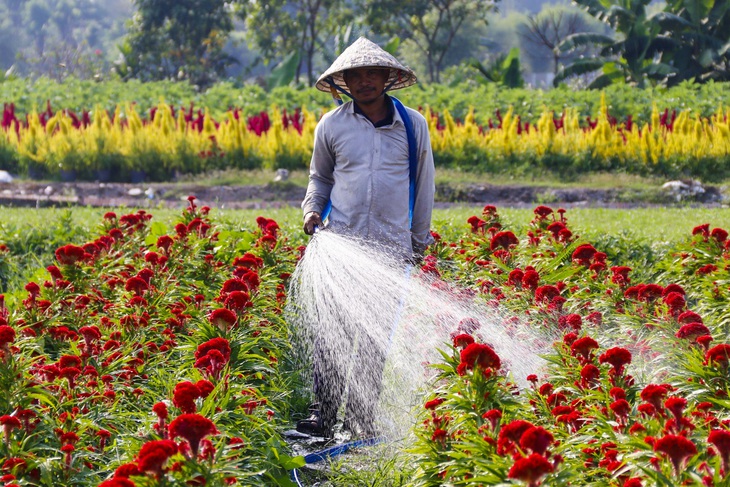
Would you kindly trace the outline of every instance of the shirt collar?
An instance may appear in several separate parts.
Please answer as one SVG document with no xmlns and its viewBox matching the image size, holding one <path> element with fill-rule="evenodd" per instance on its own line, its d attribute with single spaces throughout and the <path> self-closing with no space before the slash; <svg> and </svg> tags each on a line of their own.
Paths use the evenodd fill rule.
<svg viewBox="0 0 730 487">
<path fill-rule="evenodd" d="M 388 126 L 393 124 L 397 120 L 401 120 L 399 114 L 396 113 L 393 102 L 390 97 L 386 93 L 384 95 L 386 101 L 386 105 L 388 112 L 386 118 L 376 123 L 371 121 L 374 127 L 377 128 Z M 367 118 L 360 108 L 354 100 L 352 103 L 354 113 L 359 114 Z"/>
</svg>

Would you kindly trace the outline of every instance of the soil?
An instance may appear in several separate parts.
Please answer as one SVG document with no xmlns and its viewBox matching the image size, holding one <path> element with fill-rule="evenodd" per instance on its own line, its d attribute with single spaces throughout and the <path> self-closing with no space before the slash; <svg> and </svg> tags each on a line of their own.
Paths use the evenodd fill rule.
<svg viewBox="0 0 730 487">
<path fill-rule="evenodd" d="M 148 206 L 177 208 L 186 206 L 188 195 L 196 195 L 199 204 L 220 208 L 252 209 L 291 206 L 299 206 L 305 194 L 305 188 L 289 182 L 280 182 L 257 186 L 207 186 L 177 183 L 147 183 L 143 184 L 84 182 L 24 182 L 15 180 L 11 183 L 0 183 L 0 206 L 26 206 L 37 207 L 54 206 L 131 207 Z M 684 194 L 660 188 L 653 190 L 634 190 L 623 188 L 602 189 L 582 188 L 557 188 L 517 185 L 492 185 L 484 184 L 458 185 L 438 184 L 436 190 L 436 204 L 440 207 L 462 204 L 484 205 L 489 204 L 504 207 L 531 207 L 537 204 L 558 205 L 568 207 L 584 206 L 589 207 L 630 207 L 660 205 L 687 204 L 706 206 L 720 206 L 728 201 L 721 188 L 706 185 L 700 194 Z"/>
</svg>

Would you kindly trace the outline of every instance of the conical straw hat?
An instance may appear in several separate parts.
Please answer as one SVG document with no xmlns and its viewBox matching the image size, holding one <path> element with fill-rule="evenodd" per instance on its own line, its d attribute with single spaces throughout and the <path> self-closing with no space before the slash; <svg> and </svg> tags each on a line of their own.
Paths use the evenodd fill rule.
<svg viewBox="0 0 730 487">
<path fill-rule="evenodd" d="M 390 69 L 390 75 L 385 87 L 391 86 L 387 90 L 395 90 L 411 86 L 417 82 L 416 74 L 410 69 L 404 66 L 393 56 L 365 37 L 361 37 L 347 48 L 320 77 L 315 85 L 317 89 L 326 92 L 330 92 L 330 85 L 327 78 L 331 77 L 333 82 L 343 90 L 348 90 L 343 78 L 343 71 L 350 69 L 368 67 L 378 67 Z"/>
</svg>

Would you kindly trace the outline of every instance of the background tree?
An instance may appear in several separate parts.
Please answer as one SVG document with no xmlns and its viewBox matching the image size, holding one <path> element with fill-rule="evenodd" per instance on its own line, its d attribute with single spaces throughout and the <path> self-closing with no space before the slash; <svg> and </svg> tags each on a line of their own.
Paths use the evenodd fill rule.
<svg viewBox="0 0 730 487">
<path fill-rule="evenodd" d="M 224 75 L 226 67 L 236 61 L 222 50 L 233 27 L 231 12 L 231 1 L 225 0 L 134 0 L 137 10 L 128 34 L 121 49 L 125 61 L 121 73 L 126 77 L 133 77 L 145 80 L 174 79 L 185 79 L 200 87 L 208 86 Z"/>
<path fill-rule="evenodd" d="M 249 42 L 260 52 L 261 57 L 266 64 L 283 57 L 290 61 L 293 56 L 299 56 L 295 76 L 297 82 L 304 67 L 309 85 L 313 84 L 316 78 L 315 59 L 317 47 L 332 35 L 336 26 L 346 24 L 352 21 L 352 12 L 347 9 L 344 0 L 272 0 L 264 2 L 256 0 L 239 0 L 239 16 L 245 20 Z"/>
<path fill-rule="evenodd" d="M 540 66 L 544 72 L 557 73 L 561 63 L 588 54 L 590 50 L 590 46 L 580 46 L 571 52 L 563 52 L 558 49 L 559 44 L 568 36 L 576 33 L 596 30 L 590 20 L 596 21 L 584 12 L 574 7 L 559 5 L 555 6 L 549 5 L 536 14 L 529 14 L 518 29 L 523 53 L 529 58 L 533 68 Z"/>
<path fill-rule="evenodd" d="M 456 37 L 467 21 L 480 21 L 486 25 L 488 13 L 496 8 L 496 0 L 359 0 L 360 7 L 364 13 L 367 23 L 375 30 L 387 35 L 397 36 L 416 47 L 426 59 L 428 78 L 430 82 L 439 82 L 441 73 L 452 50 Z"/>
<path fill-rule="evenodd" d="M 662 61 L 676 68 L 676 75 L 669 78 L 668 84 L 673 85 L 692 78 L 700 82 L 712 79 L 719 81 L 730 81 L 730 3 L 726 0 L 668 0 L 664 11 L 657 16 L 657 21 L 667 31 L 672 43 L 672 48 L 662 53 Z"/>
<path fill-rule="evenodd" d="M 664 34 L 656 15 L 647 16 L 647 6 L 653 0 L 575 0 L 575 3 L 584 7 L 588 13 L 609 26 L 616 32 L 615 36 L 591 32 L 577 33 L 568 36 L 557 48 L 564 53 L 591 46 L 598 47 L 598 55 L 593 58 L 579 58 L 560 69 L 554 80 L 555 85 L 571 76 L 584 74 L 601 70 L 601 74 L 588 86 L 592 88 L 599 88 L 617 82 L 623 82 L 643 87 L 653 83 L 663 83 L 669 75 L 676 72 L 676 68 L 656 60 L 663 51 L 671 47 L 671 41 Z"/>
</svg>

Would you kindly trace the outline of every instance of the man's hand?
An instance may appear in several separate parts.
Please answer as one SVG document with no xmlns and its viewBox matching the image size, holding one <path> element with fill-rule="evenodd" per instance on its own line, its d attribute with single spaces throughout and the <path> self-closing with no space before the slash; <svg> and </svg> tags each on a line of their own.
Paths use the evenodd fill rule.
<svg viewBox="0 0 730 487">
<path fill-rule="evenodd" d="M 303 228 L 304 233 L 308 235 L 313 235 L 316 226 L 322 226 L 322 222 L 321 215 L 317 212 L 310 212 L 305 215 L 304 219 Z"/>
</svg>

